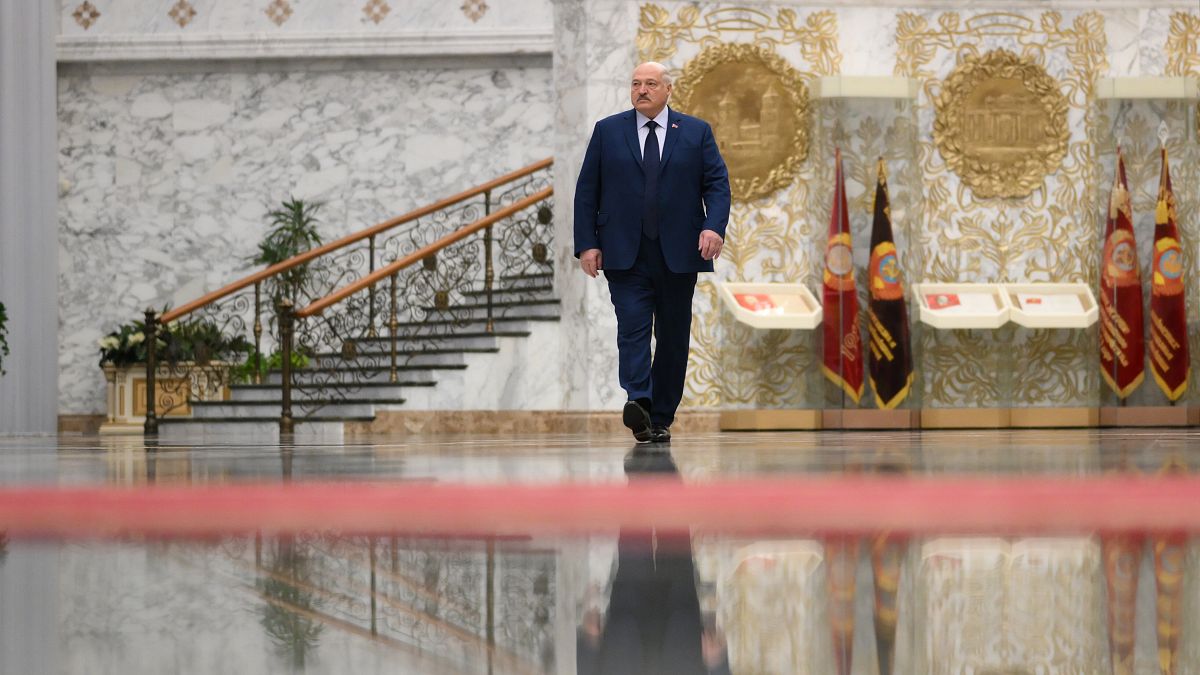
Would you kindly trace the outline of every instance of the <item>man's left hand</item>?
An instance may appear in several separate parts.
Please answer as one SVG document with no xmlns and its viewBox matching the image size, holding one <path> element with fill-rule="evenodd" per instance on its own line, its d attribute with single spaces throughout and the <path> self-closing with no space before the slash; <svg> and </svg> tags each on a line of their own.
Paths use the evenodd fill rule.
<svg viewBox="0 0 1200 675">
<path fill-rule="evenodd" d="M 718 258 L 721 252 L 723 245 L 723 238 L 712 230 L 702 230 L 700 234 L 698 248 L 700 252 L 701 256 L 704 260 L 714 260 Z"/>
</svg>

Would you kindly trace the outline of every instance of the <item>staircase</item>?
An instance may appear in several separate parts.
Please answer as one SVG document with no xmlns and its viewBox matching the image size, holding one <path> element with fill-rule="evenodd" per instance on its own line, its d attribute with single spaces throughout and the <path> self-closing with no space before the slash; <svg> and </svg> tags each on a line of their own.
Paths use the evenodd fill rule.
<svg viewBox="0 0 1200 675">
<path fill-rule="evenodd" d="M 477 187 L 309 251 L 255 273 L 156 318 L 148 312 L 148 325 L 160 325 L 184 318 L 212 323 L 224 334 L 246 336 L 257 352 L 280 360 L 281 354 L 302 355 L 303 366 L 293 366 L 288 391 L 296 434 L 306 441 L 341 443 L 346 422 L 371 423 L 379 410 L 457 409 L 477 393 L 465 372 L 469 365 L 482 366 L 481 357 L 498 354 L 514 341 L 529 338 L 560 318 L 560 300 L 554 296 L 552 267 L 549 258 L 553 236 L 548 170 L 552 160 L 544 160 Z M 285 394 L 284 373 L 275 369 L 253 384 L 229 384 L 227 400 L 190 401 L 191 417 L 157 417 L 155 427 L 167 441 L 223 440 L 269 443 L 278 439 Z M 268 299 L 282 287 L 293 303 L 272 307 Z M 303 285 L 279 286 L 280 281 L 299 274 Z"/>
<path fill-rule="evenodd" d="M 553 273 L 501 277 L 493 293 L 493 331 L 487 332 L 486 303 L 471 300 L 483 290 L 464 294 L 468 302 L 455 304 L 440 312 L 430 306 L 428 320 L 398 324 L 397 382 L 390 381 L 390 339 L 379 329 L 377 337 L 355 338 L 356 355 L 349 359 L 339 353 L 325 352 L 313 355 L 309 366 L 295 371 L 292 405 L 298 434 L 314 441 L 340 442 L 344 422 L 373 422 L 379 409 L 429 409 L 434 389 L 449 371 L 466 371 L 468 354 L 499 354 L 506 338 L 528 338 L 537 327 L 560 319 L 560 300 L 553 296 Z M 274 370 L 259 384 L 232 384 L 228 401 L 191 401 L 192 417 L 168 417 L 160 420 L 160 435 L 169 440 L 195 440 L 199 437 L 220 436 L 264 440 L 277 439 L 282 400 L 281 372 Z"/>
</svg>

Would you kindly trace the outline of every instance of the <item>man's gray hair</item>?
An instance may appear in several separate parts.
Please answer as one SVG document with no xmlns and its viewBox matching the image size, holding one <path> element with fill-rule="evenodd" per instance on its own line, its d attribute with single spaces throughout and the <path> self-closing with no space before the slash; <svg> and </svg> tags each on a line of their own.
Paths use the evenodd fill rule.
<svg viewBox="0 0 1200 675">
<path fill-rule="evenodd" d="M 662 82 L 669 85 L 673 83 L 673 78 L 669 69 L 664 65 L 658 62 L 650 61 L 640 64 L 638 67 L 649 65 L 658 68 L 660 72 L 660 78 Z"/>
</svg>

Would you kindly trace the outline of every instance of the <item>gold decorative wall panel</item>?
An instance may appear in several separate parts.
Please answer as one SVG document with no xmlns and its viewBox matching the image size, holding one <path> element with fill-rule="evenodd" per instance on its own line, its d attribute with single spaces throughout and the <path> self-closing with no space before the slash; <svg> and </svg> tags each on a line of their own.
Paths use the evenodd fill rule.
<svg viewBox="0 0 1200 675">
<path fill-rule="evenodd" d="M 933 131 L 935 143 L 950 168 L 981 198 L 1025 198 L 1061 165 L 1069 136 L 1066 115 L 1067 103 L 1054 80 L 1038 63 L 1001 48 L 978 57 L 968 54 L 943 83 L 941 93 L 934 101 L 937 113 Z"/>
<path fill-rule="evenodd" d="M 729 172 L 733 198 L 743 201 L 766 197 L 792 182 L 808 153 L 811 121 L 808 89 L 799 73 L 771 50 L 750 44 L 721 44 L 707 47 L 686 65 L 675 86 L 673 100 L 680 110 L 711 122 Z"/>
<path fill-rule="evenodd" d="M 1034 15 L 994 12 L 900 12 L 897 17 L 895 74 L 923 80 L 919 103 L 920 167 L 924 192 L 922 226 L 914 230 L 911 279 L 950 282 L 1034 282 L 1095 281 L 1099 239 L 1097 150 L 1091 138 L 1096 125 L 1094 104 L 1096 79 L 1107 71 L 1107 37 L 1102 13 L 1045 11 Z M 933 104 L 947 93 L 941 81 L 963 63 L 983 61 L 985 53 L 1002 48 L 1037 66 L 1056 81 L 1065 105 L 1067 136 L 1060 167 L 1022 197 L 981 198 L 936 148 Z M 1094 330 L 1082 331 L 1036 331 L 999 335 L 925 335 L 923 342 L 936 342 L 937 350 L 925 354 L 924 401 L 925 407 L 956 407 L 973 404 L 962 398 L 966 392 L 989 405 L 1007 399 L 1014 405 L 1095 405 L 1097 386 Z M 1023 374 L 1056 384 L 1052 387 L 1030 387 L 1012 380 L 1003 390 L 996 390 L 1001 372 L 966 364 L 999 352 L 1024 356 Z M 1054 359 L 1039 359 L 1033 351 L 1052 348 Z"/>
<path fill-rule="evenodd" d="M 873 24 L 894 26 L 894 43 L 855 48 L 856 63 L 877 63 L 880 54 L 894 54 L 893 74 L 919 81 L 918 100 L 827 99 L 810 101 L 813 120 L 808 152 L 790 182 L 769 194 L 734 202 L 726 246 L 714 275 L 703 275 L 697 288 L 691 359 L 684 406 L 778 408 L 828 405 L 823 379 L 812 374 L 819 359 L 819 341 L 810 332 L 755 331 L 739 324 L 720 307 L 713 280 L 794 282 L 818 288 L 831 198 L 833 149 L 843 148 L 857 270 L 865 270 L 875 161 L 882 154 L 889 170 L 896 245 L 907 282 L 1097 282 L 1104 199 L 1107 195 L 1118 122 L 1125 137 L 1135 211 L 1152 220 L 1158 168 L 1152 160 L 1154 129 L 1165 118 L 1171 128 L 1170 148 L 1188 271 L 1197 269 L 1198 218 L 1194 185 L 1200 184 L 1200 143 L 1194 102 L 1136 104 L 1119 120 L 1096 99 L 1096 79 L 1120 73 L 1108 57 L 1132 51 L 1125 43 L 1110 48 L 1104 11 L 899 11 Z M 1002 406 L 1092 406 L 1100 403 L 1095 330 L 1028 330 L 1011 327 L 995 332 L 917 330 L 915 404 L 923 407 Z M 936 103 L 955 89 L 950 76 L 963 64 L 1002 50 L 1046 75 L 1037 91 L 1055 96 L 1044 118 L 1056 131 L 1035 146 L 1055 145 L 1045 153 L 1041 174 L 1020 190 L 982 189 L 962 178 L 935 141 Z M 726 44 L 749 45 L 779 57 L 809 88 L 816 77 L 843 71 L 838 20 L 852 10 L 861 21 L 863 8 L 804 12 L 770 5 L 732 6 L 663 1 L 640 6 L 637 58 L 659 60 L 678 73 L 706 49 Z M 1152 9 L 1136 41 L 1160 34 L 1165 43 L 1139 45 L 1143 75 L 1200 75 L 1200 13 Z M 1200 401 L 1200 367 L 1193 367 L 1190 400 Z M 1188 309 L 1192 323 L 1200 319 L 1198 294 L 1189 294 Z M 1139 220 L 1139 246 L 1149 247 L 1152 228 Z M 1200 359 L 1200 330 L 1190 333 L 1194 358 Z M 1114 36 L 1125 35 L 1124 17 L 1111 27 Z M 719 111 L 719 97 L 702 95 L 707 105 Z M 712 123 L 717 113 L 694 108 Z M 692 93 L 675 101 L 693 107 Z"/>
</svg>

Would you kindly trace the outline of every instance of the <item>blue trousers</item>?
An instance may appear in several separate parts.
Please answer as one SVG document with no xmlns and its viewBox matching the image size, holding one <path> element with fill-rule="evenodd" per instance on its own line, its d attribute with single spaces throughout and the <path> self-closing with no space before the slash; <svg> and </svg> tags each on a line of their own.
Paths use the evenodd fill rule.
<svg viewBox="0 0 1200 675">
<path fill-rule="evenodd" d="M 652 424 L 670 426 L 683 394 L 690 344 L 691 309 L 697 273 L 676 273 L 668 270 L 659 241 L 642 236 L 635 264 L 629 270 L 605 270 L 618 325 L 619 382 L 630 400 L 651 399 L 650 415 Z M 652 357 L 651 334 L 656 342 Z"/>
</svg>

